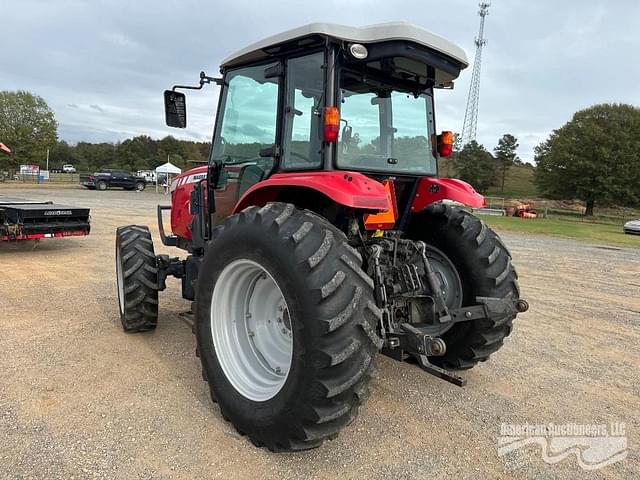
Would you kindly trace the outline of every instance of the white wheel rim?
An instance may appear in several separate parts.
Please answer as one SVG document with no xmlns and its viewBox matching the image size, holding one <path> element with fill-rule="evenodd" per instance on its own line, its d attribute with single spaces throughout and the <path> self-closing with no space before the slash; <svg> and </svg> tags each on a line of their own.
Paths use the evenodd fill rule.
<svg viewBox="0 0 640 480">
<path fill-rule="evenodd" d="M 116 274 L 117 278 L 118 298 L 120 310 L 121 313 L 124 313 L 124 301 L 125 303 L 124 294 L 124 278 L 122 270 L 120 248 L 116 248 Z"/>
<path fill-rule="evenodd" d="M 246 259 L 239 259 L 230 263 L 222 271 L 213 290 L 211 309 L 211 333 L 218 360 L 227 379 L 239 393 L 250 400 L 261 402 L 273 398 L 284 386 L 290 369 L 293 351 L 293 333 L 287 304 L 278 285 L 270 273 L 263 267 L 254 261 Z"/>
</svg>

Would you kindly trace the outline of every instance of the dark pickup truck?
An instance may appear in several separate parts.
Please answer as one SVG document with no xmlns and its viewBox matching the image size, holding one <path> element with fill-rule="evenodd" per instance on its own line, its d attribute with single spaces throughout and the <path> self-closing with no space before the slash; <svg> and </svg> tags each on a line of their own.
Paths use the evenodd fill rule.
<svg viewBox="0 0 640 480">
<path fill-rule="evenodd" d="M 122 188 L 126 190 L 134 190 L 141 191 L 145 189 L 146 183 L 144 178 L 135 176 L 123 170 L 119 170 L 103 169 L 91 175 L 80 175 L 80 184 L 89 189 L 104 190 L 115 187 Z"/>
<path fill-rule="evenodd" d="M 86 208 L 55 204 L 51 202 L 35 202 L 18 198 L 12 198 L 0 195 L 0 241 L 37 240 L 44 238 L 53 238 L 89 235 L 90 229 L 90 210 Z"/>
</svg>

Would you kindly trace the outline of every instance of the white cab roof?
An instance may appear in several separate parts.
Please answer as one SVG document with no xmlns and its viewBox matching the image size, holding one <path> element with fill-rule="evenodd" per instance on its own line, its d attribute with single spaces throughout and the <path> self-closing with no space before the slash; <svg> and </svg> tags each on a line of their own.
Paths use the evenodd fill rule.
<svg viewBox="0 0 640 480">
<path fill-rule="evenodd" d="M 361 27 L 351 27 L 342 25 L 325 23 L 313 23 L 277 34 L 248 46 L 240 50 L 223 60 L 221 67 L 228 67 L 247 62 L 258 60 L 267 56 L 263 49 L 300 38 L 316 35 L 326 36 L 344 41 L 365 44 L 393 40 L 405 40 L 420 44 L 451 57 L 464 65 L 464 67 L 468 66 L 468 61 L 465 53 L 461 48 L 449 41 L 422 28 L 406 22 L 391 22 Z"/>
</svg>

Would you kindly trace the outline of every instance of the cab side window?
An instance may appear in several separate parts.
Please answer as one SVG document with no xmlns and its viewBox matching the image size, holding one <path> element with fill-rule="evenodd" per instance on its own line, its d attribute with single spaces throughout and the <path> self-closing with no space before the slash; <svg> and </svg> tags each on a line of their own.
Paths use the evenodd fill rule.
<svg viewBox="0 0 640 480">
<path fill-rule="evenodd" d="M 255 66 L 233 70 L 225 76 L 226 85 L 222 99 L 220 113 L 221 117 L 217 126 L 219 134 L 215 136 L 216 140 L 212 152 L 212 160 L 222 160 L 224 165 L 217 188 L 224 189 L 228 183 L 236 183 L 235 195 L 237 200 L 248 188 L 264 179 L 273 170 L 274 158 L 260 156 L 260 151 L 274 145 L 276 141 L 276 129 L 279 88 L 278 77 L 266 78 L 265 72 L 277 64 L 273 63 L 267 65 Z"/>
<path fill-rule="evenodd" d="M 260 158 L 260 150 L 275 144 L 278 95 L 278 78 L 265 78 L 265 71 L 275 64 L 238 69 L 228 73 L 225 79 L 227 84 L 222 101 L 221 118 L 218 127 L 220 134 L 216 136 L 217 140 L 213 150 L 213 159 L 223 160 L 225 164 L 257 163 Z"/>
<path fill-rule="evenodd" d="M 285 102 L 283 132 L 283 165 L 285 169 L 299 169 L 316 168 L 320 167 L 322 146 L 321 129 L 320 102 L 322 102 L 324 70 L 323 72 L 324 55 L 321 51 L 310 55 L 288 60 L 286 80 L 287 84 L 287 97 Z"/>
</svg>

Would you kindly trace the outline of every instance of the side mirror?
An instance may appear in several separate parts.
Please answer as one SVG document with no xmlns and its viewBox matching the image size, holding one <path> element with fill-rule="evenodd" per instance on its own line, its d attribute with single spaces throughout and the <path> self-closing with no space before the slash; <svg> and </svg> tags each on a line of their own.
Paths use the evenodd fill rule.
<svg viewBox="0 0 640 480">
<path fill-rule="evenodd" d="M 171 90 L 165 90 L 164 94 L 165 116 L 166 124 L 171 127 L 182 128 L 186 128 L 186 97 L 184 93 L 178 92 Z"/>
</svg>

